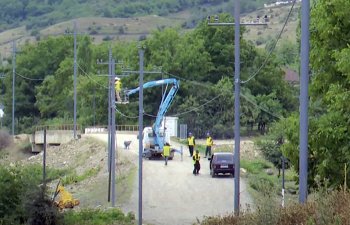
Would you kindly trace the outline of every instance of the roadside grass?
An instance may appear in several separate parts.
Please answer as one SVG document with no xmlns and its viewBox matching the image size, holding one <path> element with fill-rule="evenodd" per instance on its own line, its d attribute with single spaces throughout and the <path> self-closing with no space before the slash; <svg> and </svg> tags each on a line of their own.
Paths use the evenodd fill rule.
<svg viewBox="0 0 350 225">
<path fill-rule="evenodd" d="M 117 199 L 117 203 L 120 204 L 127 202 L 130 198 L 132 194 L 133 188 L 132 189 L 134 181 L 135 183 L 135 178 L 137 174 L 137 168 L 134 166 L 129 169 L 127 174 L 124 174 L 120 176 L 119 175 L 116 182 L 117 186 L 117 190 L 120 190 L 119 194 L 119 198 Z"/>
<path fill-rule="evenodd" d="M 84 209 L 80 211 L 67 211 L 64 215 L 64 221 L 65 225 L 78 225 L 76 224 L 83 225 L 111 225 L 115 224 L 122 225 L 130 225 L 135 224 L 135 216 L 131 213 L 125 215 L 121 210 L 117 208 L 105 210 L 95 209 Z"/>
<path fill-rule="evenodd" d="M 262 157 L 260 156 L 254 159 L 250 159 L 242 158 L 240 161 L 240 167 L 245 172 L 241 172 L 241 176 L 245 178 L 248 184 L 248 191 L 253 197 L 256 202 L 262 201 L 261 196 L 265 196 L 268 194 L 272 198 L 276 200 L 281 202 L 282 184 L 282 170 L 279 177 L 278 174 L 278 170 L 274 167 L 272 163 L 267 161 Z M 286 204 L 294 203 L 297 199 L 296 193 L 298 188 L 295 182 L 296 174 L 295 170 L 291 169 L 285 170 L 285 200 Z"/>
<path fill-rule="evenodd" d="M 38 181 L 42 180 L 43 176 L 43 166 L 40 164 L 31 164 L 29 165 L 23 166 L 22 169 L 23 173 L 28 174 L 30 174 L 31 179 L 38 180 Z M 55 180 L 70 173 L 71 171 L 71 169 L 58 169 L 47 167 L 46 170 L 46 180 L 49 181 Z"/>
<path fill-rule="evenodd" d="M 304 204 L 299 204 L 297 203 L 288 205 L 283 208 L 274 199 L 270 199 L 268 195 L 264 196 L 264 201 L 259 205 L 255 211 L 241 211 L 239 215 L 230 214 L 223 216 L 206 217 L 203 221 L 198 221 L 197 224 L 206 225 L 221 225 L 225 224 L 238 225 L 272 225 L 276 224 L 283 225 L 294 225 L 298 224 L 313 225 L 324 225 L 322 224 L 333 225 L 350 224 L 350 194 L 349 190 L 327 190 L 323 188 L 313 193 L 315 196 L 315 200 L 308 200 L 308 202 Z"/>
<path fill-rule="evenodd" d="M 79 175 L 77 173 L 74 169 L 70 170 L 70 172 L 63 177 L 62 176 L 62 180 L 61 180 L 63 185 L 67 185 L 80 182 L 91 177 L 96 176 L 101 169 L 101 168 L 99 165 L 98 167 L 94 167 L 89 169 L 85 171 L 84 172 L 83 174 Z"/>
</svg>

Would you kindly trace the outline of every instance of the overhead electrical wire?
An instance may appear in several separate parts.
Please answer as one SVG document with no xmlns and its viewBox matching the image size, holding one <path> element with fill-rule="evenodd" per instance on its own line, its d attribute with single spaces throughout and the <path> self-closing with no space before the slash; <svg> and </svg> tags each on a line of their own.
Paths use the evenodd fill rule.
<svg viewBox="0 0 350 225">
<path fill-rule="evenodd" d="M 16 72 L 16 76 L 17 75 L 22 78 L 27 80 L 36 81 L 42 81 L 45 79 L 40 78 L 34 79 L 36 78 L 30 78 L 22 75 Z"/>
<path fill-rule="evenodd" d="M 77 64 L 78 68 L 86 75 L 86 77 L 101 87 L 105 88 L 103 89 L 107 89 L 109 88 L 105 86 L 97 81 L 91 77 L 90 76 L 87 72 L 84 71 L 78 63 Z"/>
<path fill-rule="evenodd" d="M 256 107 L 267 113 L 272 116 L 276 118 L 281 119 L 281 116 L 279 116 L 258 105 L 252 100 L 250 99 L 246 96 L 241 93 L 240 92 L 240 96 L 241 96 L 245 99 L 250 103 Z M 164 73 L 170 76 L 175 77 L 182 80 L 193 83 L 194 84 L 202 86 L 202 87 L 211 88 L 209 85 L 201 83 L 199 83 L 195 81 L 180 77 L 167 72 Z M 223 95 L 221 94 L 199 106 L 199 108 L 205 105 L 219 97 Z M 185 112 L 182 113 L 179 113 L 173 116 L 181 115 L 185 114 Z M 193 110 L 186 111 L 186 113 L 192 112 L 193 111 L 197 109 L 193 109 Z"/>
<path fill-rule="evenodd" d="M 248 82 L 252 79 L 259 74 L 260 71 L 264 68 L 277 45 L 278 42 L 282 35 L 285 28 L 290 17 L 296 2 L 296 0 L 293 0 L 293 3 L 285 21 L 283 26 L 276 39 L 273 45 L 265 59 L 261 66 L 259 67 L 257 71 L 246 80 L 245 81 L 241 81 L 241 84 L 244 84 Z"/>
</svg>

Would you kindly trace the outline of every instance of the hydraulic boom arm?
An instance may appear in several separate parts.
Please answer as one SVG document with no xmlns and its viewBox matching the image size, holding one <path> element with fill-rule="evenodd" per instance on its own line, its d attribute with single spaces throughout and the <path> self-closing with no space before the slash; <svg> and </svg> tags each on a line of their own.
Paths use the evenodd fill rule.
<svg viewBox="0 0 350 225">
<path fill-rule="evenodd" d="M 163 96 L 156 119 L 155 123 L 153 125 L 153 129 L 155 136 L 155 145 L 158 145 L 160 149 L 163 149 L 164 144 L 162 140 L 160 135 L 160 131 L 161 123 L 163 119 L 165 114 L 169 108 L 179 88 L 179 81 L 175 79 L 162 79 L 164 80 L 151 81 L 144 84 L 143 87 L 144 89 L 163 85 L 172 85 L 172 86 L 168 93 L 163 95 Z M 139 91 L 140 87 L 136 88 L 128 91 L 125 93 L 129 96 Z"/>
</svg>

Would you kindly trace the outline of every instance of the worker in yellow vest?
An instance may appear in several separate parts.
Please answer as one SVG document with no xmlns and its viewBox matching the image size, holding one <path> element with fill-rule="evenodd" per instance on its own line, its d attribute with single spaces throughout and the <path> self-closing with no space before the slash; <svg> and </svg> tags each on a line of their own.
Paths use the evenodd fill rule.
<svg viewBox="0 0 350 225">
<path fill-rule="evenodd" d="M 122 87 L 121 79 L 119 77 L 115 77 L 115 93 L 117 101 L 118 102 L 122 102 L 120 95 L 120 94 Z"/>
<path fill-rule="evenodd" d="M 191 157 L 193 156 L 193 152 L 195 144 L 195 137 L 191 134 L 193 133 L 189 132 L 189 136 L 187 140 L 188 140 L 188 144 L 190 156 Z"/>
<path fill-rule="evenodd" d="M 170 144 L 167 142 L 163 147 L 163 156 L 165 160 L 165 165 L 167 165 L 168 159 L 170 155 Z"/>
<path fill-rule="evenodd" d="M 207 156 L 208 154 L 210 159 L 211 157 L 211 149 L 213 145 L 213 140 L 209 132 L 207 133 L 206 144 L 206 150 L 204 159 L 205 158 L 206 158 Z"/>
<path fill-rule="evenodd" d="M 194 175 L 198 175 L 199 174 L 200 166 L 200 159 L 199 150 L 196 150 L 196 151 L 193 156 L 194 169 L 193 172 Z"/>
</svg>

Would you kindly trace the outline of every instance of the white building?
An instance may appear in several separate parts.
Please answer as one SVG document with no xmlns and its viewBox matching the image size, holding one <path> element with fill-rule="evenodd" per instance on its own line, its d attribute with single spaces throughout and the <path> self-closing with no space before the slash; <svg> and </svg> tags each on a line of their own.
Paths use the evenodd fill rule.
<svg viewBox="0 0 350 225">
<path fill-rule="evenodd" d="M 174 136 L 177 137 L 178 135 L 178 117 L 164 117 L 161 127 L 165 127 L 164 126 L 165 123 L 166 132 L 170 137 Z"/>
</svg>

